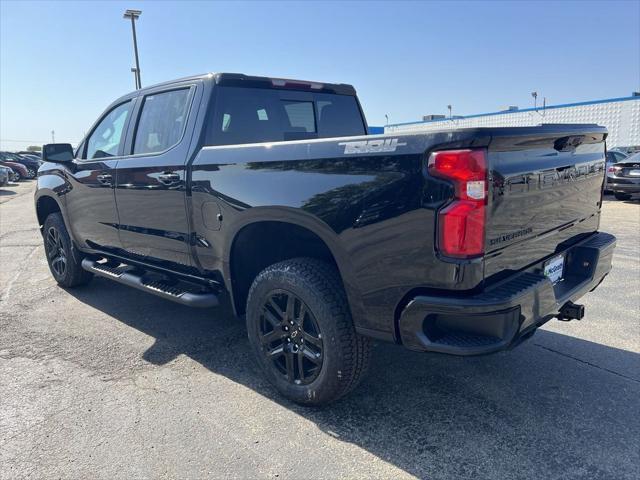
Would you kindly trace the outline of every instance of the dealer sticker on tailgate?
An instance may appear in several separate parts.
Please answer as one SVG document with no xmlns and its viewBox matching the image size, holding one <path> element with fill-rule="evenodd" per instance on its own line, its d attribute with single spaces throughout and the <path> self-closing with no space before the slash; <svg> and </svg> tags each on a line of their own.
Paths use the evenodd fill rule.
<svg viewBox="0 0 640 480">
<path fill-rule="evenodd" d="M 564 261 L 564 256 L 560 255 L 549 260 L 544 266 L 544 275 L 549 278 L 550 281 L 555 284 L 557 282 L 561 279 L 563 275 Z"/>
</svg>

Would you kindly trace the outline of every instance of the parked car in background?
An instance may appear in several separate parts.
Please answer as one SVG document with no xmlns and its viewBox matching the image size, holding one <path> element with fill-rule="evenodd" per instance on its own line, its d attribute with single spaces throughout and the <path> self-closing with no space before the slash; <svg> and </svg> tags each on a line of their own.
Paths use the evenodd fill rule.
<svg viewBox="0 0 640 480">
<path fill-rule="evenodd" d="M 607 168 L 607 184 L 609 189 L 613 192 L 616 199 L 621 200 L 626 200 L 631 199 L 634 194 L 640 194 L 640 153 L 636 153 L 618 162 Z"/>
<path fill-rule="evenodd" d="M 27 168 L 23 165 L 19 163 L 10 161 L 6 161 L 0 158 L 0 165 L 6 166 L 11 168 L 17 177 L 11 181 L 19 181 L 28 178 L 28 172 Z"/>
<path fill-rule="evenodd" d="M 41 160 L 42 156 L 41 152 L 31 151 L 18 151 L 20 152 L 15 152 L 21 155 L 30 155 L 37 158 L 37 159 Z"/>
<path fill-rule="evenodd" d="M 626 154 L 627 156 L 640 152 L 640 146 L 637 145 L 635 146 L 617 147 L 610 149 L 610 151 L 619 152 Z"/>
<path fill-rule="evenodd" d="M 609 167 L 611 167 L 615 164 L 624 160 L 629 155 L 619 150 L 613 149 L 606 152 L 606 172 L 605 187 L 604 189 L 605 193 L 610 193 L 611 191 L 609 187 L 609 177 L 613 174 L 609 172 Z"/>
<path fill-rule="evenodd" d="M 24 166 L 27 170 L 26 178 L 32 179 L 36 177 L 38 169 L 40 166 L 40 161 L 29 158 L 27 158 L 17 154 L 9 152 L 0 152 L 0 159 L 7 161 L 15 162 L 20 164 Z"/>
<path fill-rule="evenodd" d="M 41 165 L 42 161 L 40 157 L 36 155 L 30 154 L 19 153 L 18 155 L 19 155 L 22 157 L 36 161 L 40 163 Z"/>
<path fill-rule="evenodd" d="M 11 176 L 13 172 L 12 171 L 9 167 L 1 166 L 0 167 L 0 187 L 6 186 L 9 182 Z"/>
<path fill-rule="evenodd" d="M 4 168 L 8 168 L 9 170 L 9 181 L 14 183 L 19 181 L 20 179 L 20 175 L 14 170 L 9 167 L 7 167 L 0 165 L 1 166 Z"/>
</svg>

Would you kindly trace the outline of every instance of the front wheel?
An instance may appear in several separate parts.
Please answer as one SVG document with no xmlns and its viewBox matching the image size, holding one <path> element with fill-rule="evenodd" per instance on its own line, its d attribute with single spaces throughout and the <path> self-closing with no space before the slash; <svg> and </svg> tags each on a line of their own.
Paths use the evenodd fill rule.
<svg viewBox="0 0 640 480">
<path fill-rule="evenodd" d="M 82 258 L 80 253 L 73 246 L 67 231 L 61 214 L 57 212 L 49 215 L 45 221 L 43 231 L 45 252 L 51 273 L 58 284 L 63 287 L 70 288 L 86 284 L 90 281 L 93 275 L 82 268 L 81 263 Z"/>
<path fill-rule="evenodd" d="M 631 199 L 632 195 L 627 193 L 618 192 L 614 192 L 614 195 L 617 200 L 627 200 Z"/>
<path fill-rule="evenodd" d="M 323 405 L 335 400 L 350 392 L 360 381 L 367 369 L 370 357 L 371 339 L 356 334 L 345 293 L 336 269 L 323 262 L 309 258 L 297 258 L 275 264 L 265 269 L 255 279 L 248 295 L 246 317 L 249 340 L 258 362 L 270 381 L 281 394 L 295 402 L 307 405 Z"/>
</svg>

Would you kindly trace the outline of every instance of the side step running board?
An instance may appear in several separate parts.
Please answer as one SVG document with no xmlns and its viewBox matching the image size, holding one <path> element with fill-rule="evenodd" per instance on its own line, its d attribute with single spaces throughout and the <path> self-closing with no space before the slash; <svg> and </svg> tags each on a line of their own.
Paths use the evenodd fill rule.
<svg viewBox="0 0 640 480">
<path fill-rule="evenodd" d="M 117 282 L 187 306 L 203 308 L 207 308 L 217 306 L 219 302 L 217 293 L 211 291 L 205 292 L 192 292 L 176 286 L 166 284 L 162 280 L 152 279 L 147 277 L 132 270 L 128 270 L 128 267 L 111 267 L 99 263 L 86 257 L 82 262 L 82 267 L 86 270 L 98 276 L 113 280 Z"/>
</svg>

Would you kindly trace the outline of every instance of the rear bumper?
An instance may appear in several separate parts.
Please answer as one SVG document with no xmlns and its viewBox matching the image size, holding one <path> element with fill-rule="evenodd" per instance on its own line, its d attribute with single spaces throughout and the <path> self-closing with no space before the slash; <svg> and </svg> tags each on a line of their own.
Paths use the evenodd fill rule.
<svg viewBox="0 0 640 480">
<path fill-rule="evenodd" d="M 609 184 L 607 188 L 612 191 L 616 192 L 633 193 L 640 193 L 640 184 L 636 185 L 629 185 L 613 184 Z"/>
<path fill-rule="evenodd" d="M 607 233 L 598 233 L 560 253 L 565 255 L 564 273 L 563 280 L 554 285 L 543 274 L 545 259 L 523 271 L 514 274 L 480 293 L 469 296 L 420 295 L 413 298 L 403 310 L 399 319 L 398 328 L 402 343 L 409 349 L 460 355 L 480 355 L 494 352 L 514 346 L 530 336 L 541 325 L 558 315 L 560 308 L 568 302 L 574 302 L 597 286 L 610 271 L 616 237 Z"/>
<path fill-rule="evenodd" d="M 626 177 L 608 177 L 607 180 L 606 188 L 615 192 L 634 193 L 640 193 L 640 178 Z"/>
</svg>

